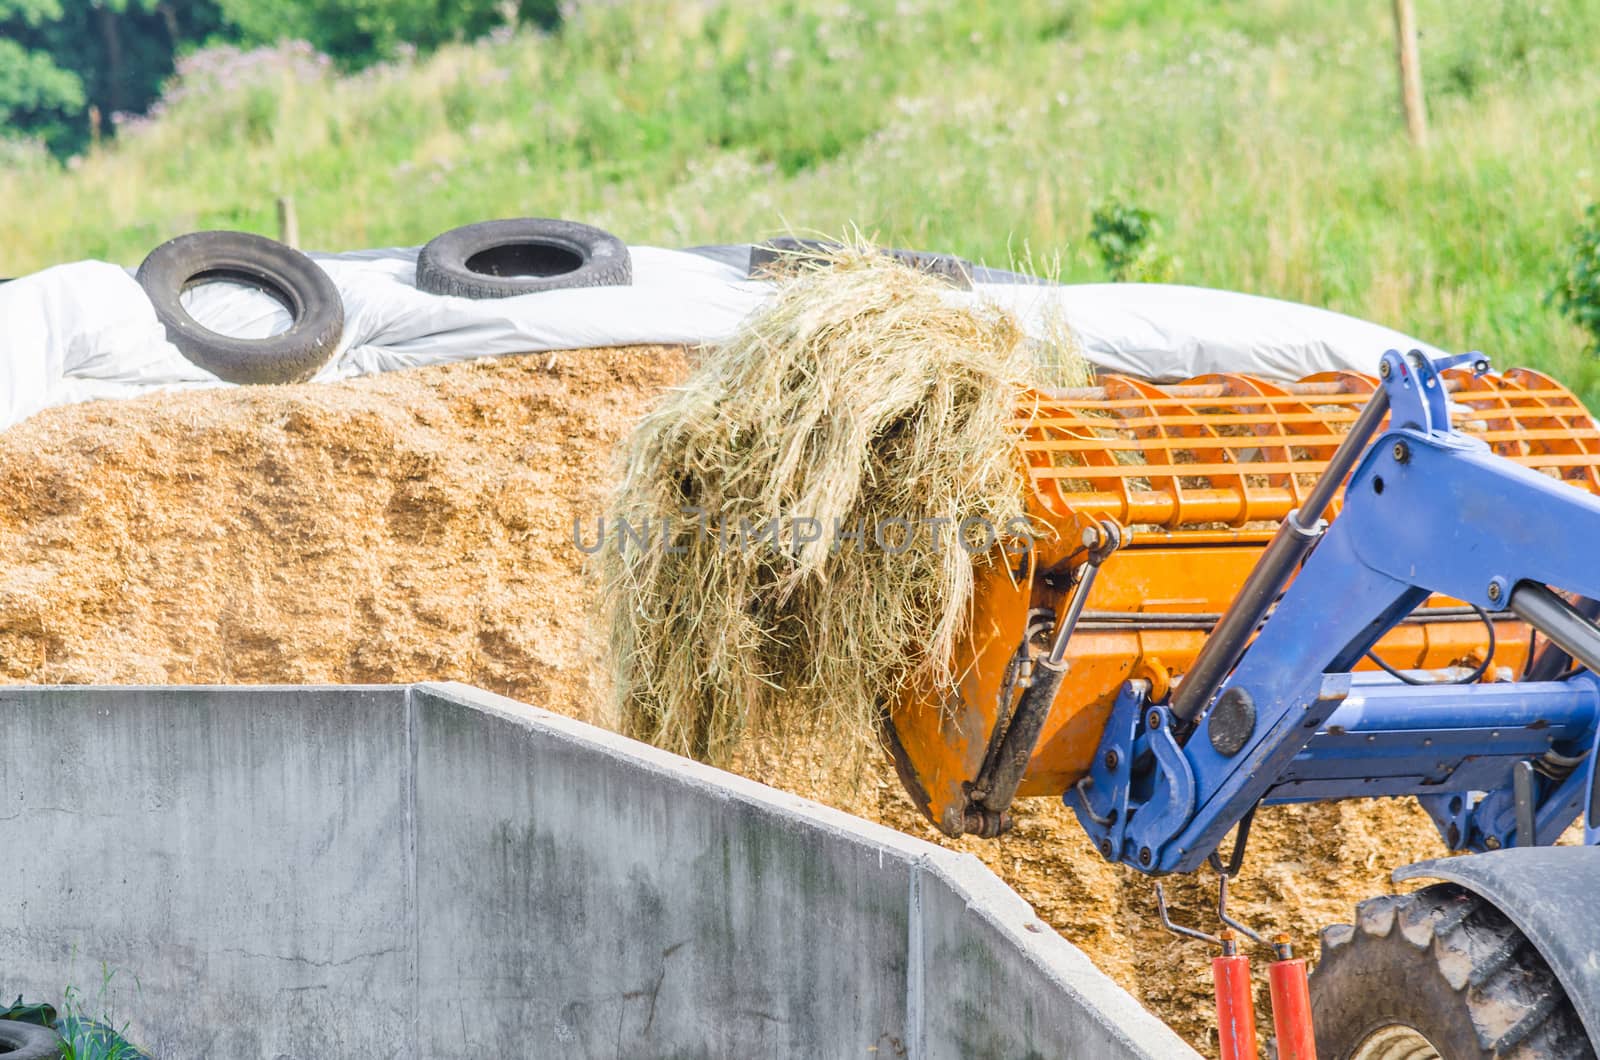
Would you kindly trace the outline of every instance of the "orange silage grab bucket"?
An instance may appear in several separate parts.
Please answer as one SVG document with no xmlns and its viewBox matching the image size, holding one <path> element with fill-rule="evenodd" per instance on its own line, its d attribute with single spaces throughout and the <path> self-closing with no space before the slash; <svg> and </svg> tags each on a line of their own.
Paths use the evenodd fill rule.
<svg viewBox="0 0 1600 1060">
<path fill-rule="evenodd" d="M 903 781 L 921 810 L 948 835 L 966 831 L 967 796 L 997 727 L 1016 703 L 1016 674 L 1044 640 L 1085 557 L 1083 531 L 1105 519 L 1122 526 L 1127 544 L 1105 560 L 1068 647 L 1068 668 L 1017 792 L 1018 796 L 1061 795 L 1086 774 L 1116 694 L 1130 677 L 1150 681 L 1152 698 L 1160 700 L 1189 666 L 1281 520 L 1304 499 L 1378 382 L 1358 373 L 1325 373 L 1284 385 L 1236 374 L 1207 375 L 1170 386 L 1107 375 L 1094 387 L 1033 393 L 1018 414 L 1019 455 L 1030 489 L 1028 508 L 1042 530 L 1031 544 L 980 567 L 969 636 L 955 664 L 959 682 L 952 698 L 915 685 L 891 709 L 886 734 Z M 1501 456 L 1600 494 L 1600 430 L 1574 394 L 1544 375 L 1519 368 L 1494 377 L 1446 371 L 1456 429 L 1480 438 Z M 1481 663 L 1489 642 L 1479 617 L 1456 601 L 1436 597 L 1378 643 L 1377 654 L 1395 668 L 1432 669 Z M 1526 626 L 1498 618 L 1492 671 L 1520 672 L 1530 645 Z"/>
</svg>

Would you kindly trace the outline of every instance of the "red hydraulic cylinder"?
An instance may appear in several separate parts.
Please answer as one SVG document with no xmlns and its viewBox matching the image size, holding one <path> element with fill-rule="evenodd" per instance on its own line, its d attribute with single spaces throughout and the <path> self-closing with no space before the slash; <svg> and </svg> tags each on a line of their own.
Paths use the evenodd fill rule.
<svg viewBox="0 0 1600 1060">
<path fill-rule="evenodd" d="M 1280 936 L 1275 942 L 1280 958 L 1269 965 L 1269 982 L 1278 1060 L 1317 1060 L 1305 958 L 1293 958 L 1286 937 Z"/>
<path fill-rule="evenodd" d="M 1212 959 L 1219 1038 L 1219 1053 L 1221 1060 L 1258 1060 L 1254 1007 L 1248 957 L 1237 953 L 1230 931 L 1223 931 L 1224 954 Z"/>
</svg>

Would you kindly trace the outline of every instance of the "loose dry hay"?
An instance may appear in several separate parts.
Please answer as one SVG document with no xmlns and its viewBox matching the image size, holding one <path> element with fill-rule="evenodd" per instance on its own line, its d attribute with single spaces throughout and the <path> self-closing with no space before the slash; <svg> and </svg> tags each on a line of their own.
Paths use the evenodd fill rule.
<svg viewBox="0 0 1600 1060">
<path fill-rule="evenodd" d="M 692 378 L 643 421 L 627 445 L 625 473 L 608 511 L 602 566 L 619 721 L 626 732 L 676 752 L 726 763 L 743 737 L 805 729 L 834 734 L 843 756 L 874 742 L 880 711 L 914 675 L 951 687 L 950 658 L 968 616 L 975 558 L 951 534 L 928 530 L 976 518 L 1000 529 L 1022 514 L 1022 483 L 1015 464 L 1012 426 L 1019 399 L 1041 370 L 1016 319 L 990 306 L 971 308 L 938 280 L 856 247 L 789 275 L 771 302 L 730 343 L 709 352 Z M 835 529 L 864 531 L 860 541 L 836 538 Z M 904 552 L 902 527 L 918 528 Z"/>
</svg>

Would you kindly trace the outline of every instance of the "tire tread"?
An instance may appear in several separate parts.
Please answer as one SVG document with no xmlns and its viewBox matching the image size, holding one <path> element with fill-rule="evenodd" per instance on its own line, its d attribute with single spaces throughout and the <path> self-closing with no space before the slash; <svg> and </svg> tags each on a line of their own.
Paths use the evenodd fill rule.
<svg viewBox="0 0 1600 1060">
<path fill-rule="evenodd" d="M 1313 1008 L 1338 1013 L 1341 992 L 1374 989 L 1374 984 L 1361 976 L 1363 968 L 1404 966 L 1409 960 L 1416 976 L 1426 975 L 1429 964 L 1444 988 L 1459 1001 L 1462 1016 L 1469 1020 L 1478 1051 L 1460 1060 L 1546 1060 L 1596 1056 L 1573 1007 L 1551 969 L 1519 930 L 1493 905 L 1456 884 L 1440 884 L 1408 895 L 1373 898 L 1359 904 L 1354 924 L 1324 928 L 1322 960 L 1312 978 Z M 1323 1027 L 1319 1013 L 1319 1057 L 1331 1040 L 1339 1045 L 1326 1060 L 1345 1056 L 1358 1042 L 1346 1042 L 1340 1028 Z M 1416 958 L 1403 957 L 1397 947 L 1416 954 Z M 1383 984 L 1398 989 L 1405 984 Z"/>
</svg>

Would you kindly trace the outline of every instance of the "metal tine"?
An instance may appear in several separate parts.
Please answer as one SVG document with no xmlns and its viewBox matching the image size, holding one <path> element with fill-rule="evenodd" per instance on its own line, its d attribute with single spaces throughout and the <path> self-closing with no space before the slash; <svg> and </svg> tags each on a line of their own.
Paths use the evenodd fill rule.
<svg viewBox="0 0 1600 1060">
<path fill-rule="evenodd" d="M 1174 934 L 1202 941 L 1221 947 L 1225 944 L 1223 938 L 1195 929 L 1176 924 L 1170 918 L 1165 900 L 1163 885 L 1158 881 L 1155 886 L 1160 921 L 1164 928 Z"/>
<path fill-rule="evenodd" d="M 1217 908 L 1220 921 L 1225 925 L 1237 931 L 1246 937 L 1263 946 L 1272 947 L 1272 943 L 1253 929 L 1229 916 L 1227 912 L 1227 899 L 1229 875 L 1221 873 L 1219 880 L 1218 904 Z"/>
</svg>

